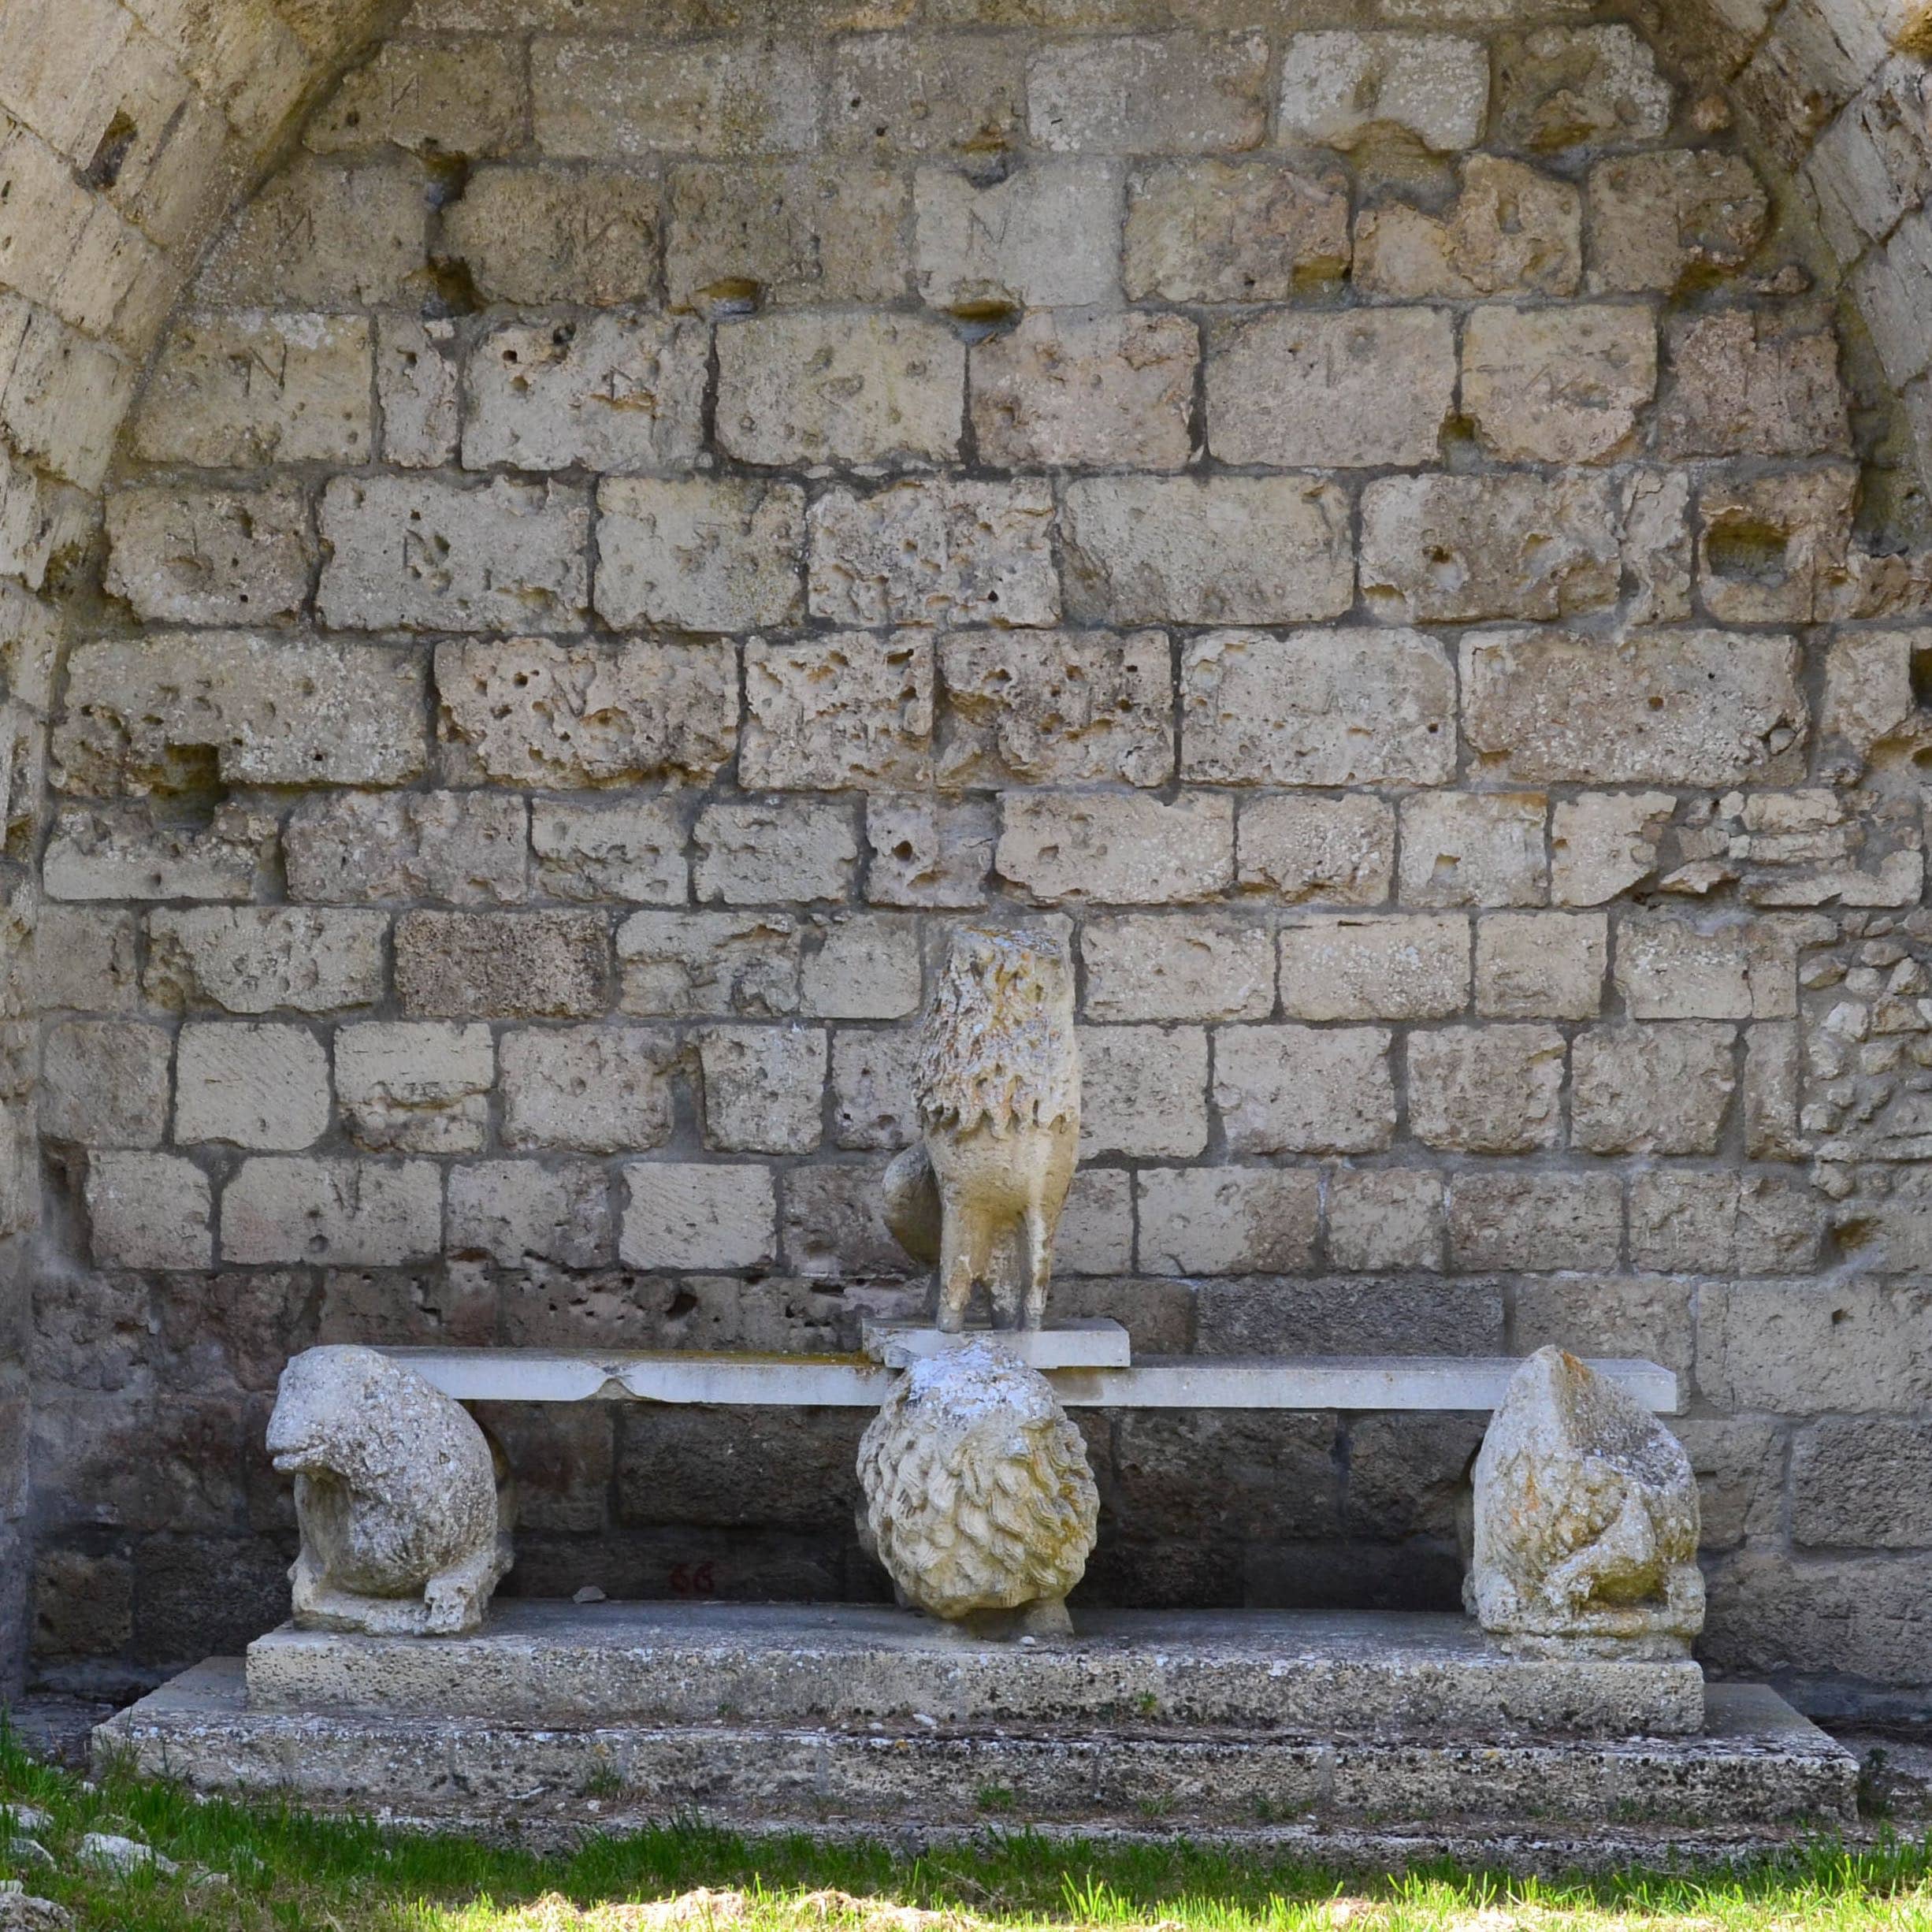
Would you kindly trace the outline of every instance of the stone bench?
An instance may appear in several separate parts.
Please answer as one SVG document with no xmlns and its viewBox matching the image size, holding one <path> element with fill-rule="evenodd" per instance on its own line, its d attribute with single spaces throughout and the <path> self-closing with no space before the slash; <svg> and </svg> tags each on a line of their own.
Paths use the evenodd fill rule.
<svg viewBox="0 0 1932 1932">
<path fill-rule="evenodd" d="M 399 1347 L 382 1350 L 456 1401 L 563 1403 L 622 1400 L 677 1404 L 877 1408 L 900 1373 L 865 1353 L 782 1355 L 726 1353 Z M 1488 1412 L 1497 1407 L 1521 1361 L 1499 1357 L 1150 1357 L 1135 1358 L 1128 1365 L 1042 1367 L 1059 1400 L 1065 1406 L 1160 1409 Z M 1673 1371 L 1643 1359 L 1597 1359 L 1589 1365 L 1655 1414 L 1674 1414 L 1680 1406 L 1678 1378 Z"/>
</svg>

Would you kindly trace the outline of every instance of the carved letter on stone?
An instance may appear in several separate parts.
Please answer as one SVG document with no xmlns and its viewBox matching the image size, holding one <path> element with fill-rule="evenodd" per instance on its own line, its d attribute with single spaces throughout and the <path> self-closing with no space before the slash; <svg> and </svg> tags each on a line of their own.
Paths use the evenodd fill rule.
<svg viewBox="0 0 1932 1932">
<path fill-rule="evenodd" d="M 1473 1468 L 1473 1557 L 1464 1594 L 1482 1627 L 1514 1651 L 1564 1650 L 1610 1655 L 1668 1656 L 1684 1654 L 1703 1625 L 1705 1591 L 1696 1559 L 1700 1532 L 1698 1492 L 1687 1455 L 1677 1439 L 1626 1392 L 1562 1350 L 1546 1347 L 1522 1364 L 1495 1414 Z"/>
<path fill-rule="evenodd" d="M 996 1326 L 1038 1328 L 1043 1324 L 1055 1232 L 1076 1161 L 1080 1077 L 1072 1024 L 1073 976 L 1064 949 L 1045 935 L 964 930 L 954 934 L 944 975 L 925 1016 L 915 1085 L 924 1144 L 901 1154 L 888 1169 L 886 1184 L 888 1223 L 911 1254 L 938 1264 L 938 1327 L 960 1332 L 975 1285 L 987 1287 Z"/>
<path fill-rule="evenodd" d="M 860 1520 L 861 1538 L 883 1563 L 905 1599 L 944 1619 L 972 1622 L 983 1633 L 1064 1633 L 1071 1629 L 1063 1599 L 1079 1580 L 1096 1538 L 1098 1496 L 1082 1439 L 1042 1375 L 1013 1359 L 997 1342 L 972 1340 L 914 1364 L 895 1387 L 862 1438 L 857 1465 L 864 1499 Z"/>
<path fill-rule="evenodd" d="M 338 1346 L 313 1348 L 292 1358 L 282 1373 L 266 1443 L 277 1470 L 292 1474 L 302 1548 L 292 1571 L 293 1620 L 303 1628 L 396 1635 L 452 1635 L 476 1629 L 494 1588 L 512 1562 L 490 1443 L 470 1415 L 411 1369 L 370 1348 Z"/>
</svg>

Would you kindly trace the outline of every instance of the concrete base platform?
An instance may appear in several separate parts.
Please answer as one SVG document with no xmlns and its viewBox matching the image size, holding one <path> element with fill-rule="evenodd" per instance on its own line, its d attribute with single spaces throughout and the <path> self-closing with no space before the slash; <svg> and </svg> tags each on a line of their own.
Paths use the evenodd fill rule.
<svg viewBox="0 0 1932 1932">
<path fill-rule="evenodd" d="M 1516 1735 L 1687 1736 L 1703 1729 L 1705 1693 L 1700 1667 L 1688 1659 L 1636 1662 L 1580 1657 L 1513 1658 L 1490 1644 L 1468 1619 L 1443 1614 L 1083 1611 L 1072 1639 L 1028 1644 L 979 1641 L 943 1623 L 890 1607 L 503 1601 L 478 1634 L 450 1639 L 386 1638 L 280 1629 L 250 1646 L 245 1674 L 250 1709 L 470 1717 L 553 1727 L 618 1722 L 859 1726 L 872 1720 L 956 1725 L 997 1722 L 1060 1728 L 1128 1723 L 1316 1736 L 1504 1738 Z"/>
<path fill-rule="evenodd" d="M 181 1778 L 199 1790 L 277 1795 L 316 1808 L 370 1812 L 409 1826 L 483 1830 L 541 1844 L 680 1818 L 755 1830 L 788 1829 L 920 1842 L 1021 1826 L 1072 1836 L 1150 1833 L 1301 1844 L 1316 1856 L 1373 1844 L 1369 1860 L 1396 1856 L 1401 1844 L 1540 1867 L 1591 1858 L 1726 1858 L 1810 1828 L 1842 1830 L 1854 1822 L 1856 1765 L 1851 1756 L 1761 1686 L 1711 1686 L 1705 1733 L 1681 1740 L 1391 1742 L 1121 1726 L 1048 1732 L 1019 1727 L 874 1723 L 857 1730 L 710 1723 L 522 1728 L 477 1718 L 252 1711 L 240 1659 L 199 1665 L 97 1730 L 95 1751 L 129 1753 L 147 1773 Z"/>
</svg>

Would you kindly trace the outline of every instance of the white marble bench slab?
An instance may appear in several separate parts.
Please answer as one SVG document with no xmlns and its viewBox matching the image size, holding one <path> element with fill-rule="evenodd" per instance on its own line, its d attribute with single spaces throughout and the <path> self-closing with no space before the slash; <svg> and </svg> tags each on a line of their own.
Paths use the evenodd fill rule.
<svg viewBox="0 0 1932 1932">
<path fill-rule="evenodd" d="M 407 1363 L 455 1400 L 564 1403 L 609 1399 L 681 1404 L 877 1407 L 898 1374 L 861 1354 L 819 1355 L 679 1351 L 548 1351 L 538 1349 L 392 1347 L 381 1351 Z M 1488 1411 L 1497 1406 L 1520 1361 L 1508 1357 L 1142 1357 L 1126 1368 L 1050 1369 L 1047 1376 L 1061 1403 L 1070 1406 L 1204 1410 Z M 1674 1414 L 1680 1403 L 1676 1373 L 1647 1360 L 1593 1359 L 1589 1365 L 1623 1387 L 1653 1413 Z"/>
</svg>

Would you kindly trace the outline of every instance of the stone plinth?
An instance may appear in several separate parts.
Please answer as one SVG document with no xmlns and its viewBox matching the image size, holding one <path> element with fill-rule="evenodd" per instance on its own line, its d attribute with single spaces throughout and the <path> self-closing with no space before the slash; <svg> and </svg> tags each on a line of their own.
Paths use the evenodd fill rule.
<svg viewBox="0 0 1932 1932">
<path fill-rule="evenodd" d="M 1043 1371 L 1074 1368 L 1125 1369 L 1131 1365 L 1129 1332 L 1119 1322 L 1104 1318 L 1076 1318 L 1035 1328 L 994 1329 L 972 1328 L 946 1333 L 933 1325 L 868 1321 L 862 1332 L 865 1351 L 875 1362 L 900 1369 L 975 1339 L 992 1341 L 1028 1367 Z"/>
<path fill-rule="evenodd" d="M 1702 1727 L 1705 1693 L 1700 1667 L 1686 1659 L 1648 1663 L 1506 1657 L 1462 1618 L 1436 1614 L 1087 1611 L 1073 1638 L 1038 1644 L 979 1644 L 942 1623 L 887 1607 L 568 1603 L 512 1599 L 498 1603 L 485 1630 L 461 1640 L 397 1640 L 278 1629 L 249 1647 L 249 1704 L 258 1711 L 372 1711 L 551 1726 L 605 1722 L 708 1723 L 727 1710 L 747 1723 L 983 1722 L 1075 1728 L 1109 1723 L 1317 1736 L 1499 1737 L 1525 1733 L 1684 1736 Z"/>
</svg>

